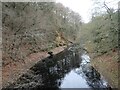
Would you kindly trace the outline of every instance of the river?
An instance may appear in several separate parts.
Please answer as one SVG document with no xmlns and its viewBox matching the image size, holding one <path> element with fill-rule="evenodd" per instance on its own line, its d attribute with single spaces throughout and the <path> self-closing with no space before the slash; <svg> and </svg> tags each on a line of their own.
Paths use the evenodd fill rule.
<svg viewBox="0 0 120 90">
<path fill-rule="evenodd" d="M 31 68 L 30 69 L 27 73 L 23 74 L 15 83 L 11 84 L 7 87 L 2 90 L 8 90 L 8 88 L 26 89 L 35 88 L 33 89 L 44 88 L 52 88 L 61 90 L 65 88 L 87 88 L 90 90 L 95 90 L 95 89 L 99 90 L 104 89 L 108 89 L 108 84 L 104 79 L 102 75 L 100 75 L 100 73 L 91 66 L 90 62 L 90 58 L 86 51 L 85 50 L 72 47 L 70 47 L 52 57 L 48 57 L 37 63 Z"/>
</svg>

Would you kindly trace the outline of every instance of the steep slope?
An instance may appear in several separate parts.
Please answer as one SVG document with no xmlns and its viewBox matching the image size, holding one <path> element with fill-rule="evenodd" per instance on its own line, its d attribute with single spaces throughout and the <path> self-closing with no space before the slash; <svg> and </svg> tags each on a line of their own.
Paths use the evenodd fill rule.
<svg viewBox="0 0 120 90">
<path fill-rule="evenodd" d="M 32 2 L 8 2 L 4 2 L 2 6 L 2 10 L 3 10 L 2 14 L 3 34 L 2 32 L 3 46 L 3 66 L 9 64 L 10 62 L 17 61 L 24 61 L 25 57 L 32 53 L 36 53 L 40 51 L 48 51 L 53 48 L 60 45 L 66 45 L 70 42 L 68 41 L 73 42 L 77 38 L 75 34 L 79 31 L 79 27 L 81 26 L 81 17 L 76 13 L 65 7 L 61 4 L 60 3 L 48 2 L 36 2 L 38 3 Z"/>
</svg>

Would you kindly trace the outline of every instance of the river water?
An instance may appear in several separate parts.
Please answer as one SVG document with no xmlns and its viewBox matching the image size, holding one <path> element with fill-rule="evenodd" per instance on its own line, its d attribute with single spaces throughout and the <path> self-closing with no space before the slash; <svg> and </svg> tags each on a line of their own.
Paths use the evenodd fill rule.
<svg viewBox="0 0 120 90">
<path fill-rule="evenodd" d="M 52 57 L 48 57 L 41 61 L 40 61 L 33 66 L 28 72 L 23 75 L 14 83 L 9 85 L 6 89 L 11 88 L 23 89 L 27 89 L 34 88 L 34 89 L 41 88 L 52 88 L 57 89 L 72 88 L 87 88 L 90 90 L 108 89 L 108 84 L 99 73 L 99 72 L 92 67 L 90 63 L 90 58 L 86 52 L 87 51 L 85 51 L 81 49 L 76 49 L 73 47 L 69 47 L 60 53 Z"/>
</svg>

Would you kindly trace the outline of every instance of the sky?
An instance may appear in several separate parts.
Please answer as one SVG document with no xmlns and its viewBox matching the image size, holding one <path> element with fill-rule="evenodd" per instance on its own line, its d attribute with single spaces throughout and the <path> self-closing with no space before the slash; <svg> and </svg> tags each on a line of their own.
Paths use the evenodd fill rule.
<svg viewBox="0 0 120 90">
<path fill-rule="evenodd" d="M 68 7 L 72 10 L 80 14 L 82 18 L 82 20 L 86 23 L 90 21 L 92 12 L 91 11 L 93 7 L 93 1 L 91 0 L 56 0 L 56 2 L 60 2 L 61 3 L 66 7 Z M 107 5 L 110 7 L 118 8 L 117 7 L 117 2 L 120 0 L 105 0 Z"/>
</svg>

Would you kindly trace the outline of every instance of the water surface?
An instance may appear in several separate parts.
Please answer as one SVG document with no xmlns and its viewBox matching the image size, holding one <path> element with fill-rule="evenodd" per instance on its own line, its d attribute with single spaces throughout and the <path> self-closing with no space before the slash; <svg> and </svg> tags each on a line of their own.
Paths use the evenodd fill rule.
<svg viewBox="0 0 120 90">
<path fill-rule="evenodd" d="M 15 83 L 8 86 L 10 88 L 53 88 L 57 89 L 66 88 L 88 88 L 92 90 L 93 89 L 97 88 L 97 90 L 103 88 L 107 88 L 107 83 L 101 76 L 90 64 L 90 58 L 87 53 L 83 50 L 79 49 L 75 49 L 74 47 L 71 47 L 58 54 L 53 56 L 53 58 L 49 57 L 48 57 L 41 61 L 36 64 L 25 74 L 20 77 Z"/>
</svg>

